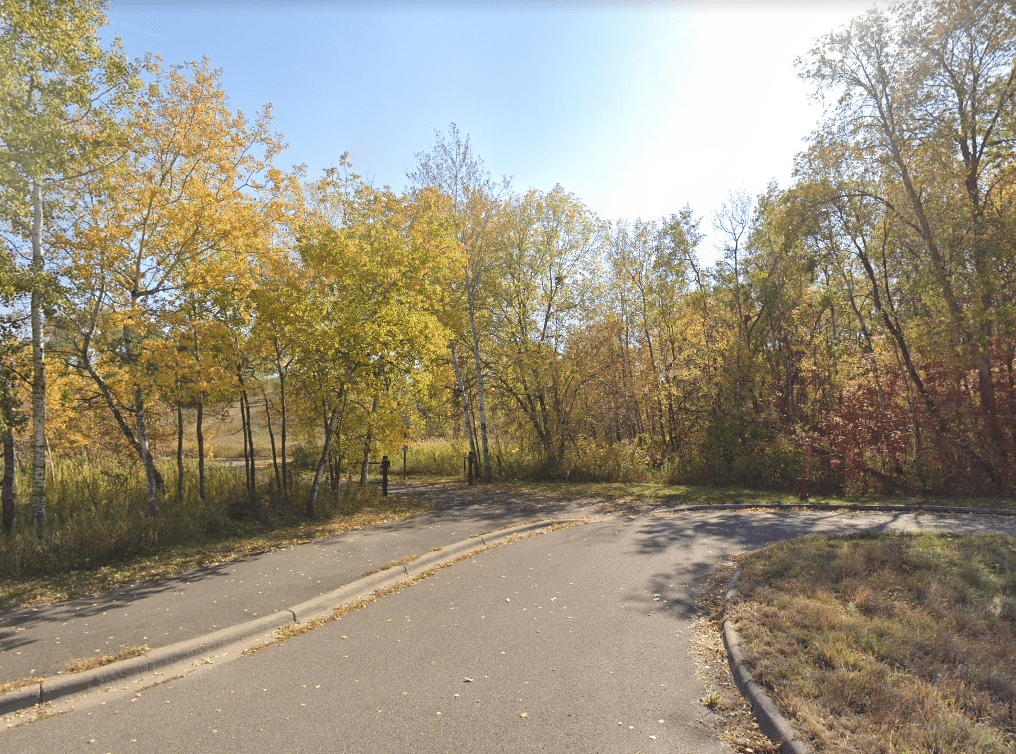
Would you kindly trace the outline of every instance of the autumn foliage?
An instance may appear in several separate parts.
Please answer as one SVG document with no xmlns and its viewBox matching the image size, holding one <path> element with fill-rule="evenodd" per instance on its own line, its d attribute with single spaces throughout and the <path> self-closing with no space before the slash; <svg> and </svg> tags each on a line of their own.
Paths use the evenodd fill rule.
<svg viewBox="0 0 1016 754">
<path fill-rule="evenodd" d="M 57 125 L 30 138 L 31 120 L 4 119 L 0 147 L 21 161 L 2 174 L 7 198 L 0 286 L 6 306 L 0 408 L 9 453 L 38 465 L 38 442 L 29 437 L 28 399 L 40 373 L 31 369 L 27 301 L 44 321 L 45 394 L 48 453 L 56 458 L 121 459 L 144 481 L 145 513 L 157 517 L 165 500 L 194 494 L 207 503 L 208 421 L 225 411 L 236 420 L 243 459 L 240 516 L 299 509 L 314 517 L 321 490 L 337 491 L 343 479 L 365 479 L 378 454 L 424 438 L 450 438 L 475 453 L 482 475 L 714 483 L 786 489 L 807 472 L 820 490 L 1011 494 L 1016 484 L 1016 261 L 1013 205 L 1016 125 L 1016 15 L 1007 2 L 929 2 L 891 11 L 872 11 L 818 40 L 798 71 L 831 106 L 797 160 L 795 182 L 754 196 L 734 195 L 706 228 L 688 206 L 658 220 L 605 222 L 563 187 L 521 192 L 491 178 L 454 125 L 418 158 L 404 194 L 366 184 L 347 161 L 315 178 L 282 166 L 283 136 L 272 131 L 270 106 L 251 118 L 233 109 L 209 61 L 172 65 L 89 51 L 91 64 L 119 74 L 119 100 L 77 89 Z M 50 33 L 39 18 L 2 11 L 1 33 Z M 103 119 L 79 117 L 87 102 L 106 102 Z M 707 237 L 722 255 L 711 267 L 699 255 Z M 77 21 L 92 36 L 103 19 L 98 11 Z M 73 76 L 51 60 L 37 60 L 48 76 Z M 56 142 L 75 153 L 74 165 L 56 160 Z M 34 200 L 49 221 L 25 224 Z M 4 64 L 5 81 L 36 73 Z"/>
</svg>

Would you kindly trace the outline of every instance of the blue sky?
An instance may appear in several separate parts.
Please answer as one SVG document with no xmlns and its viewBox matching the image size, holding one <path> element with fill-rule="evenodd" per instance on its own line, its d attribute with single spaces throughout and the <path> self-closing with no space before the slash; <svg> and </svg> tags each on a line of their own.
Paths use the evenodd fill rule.
<svg viewBox="0 0 1016 754">
<path fill-rule="evenodd" d="M 167 0 L 111 0 L 106 38 L 118 33 L 131 57 L 155 51 L 169 64 L 208 57 L 223 73 L 223 83 L 233 106 L 249 114 L 272 102 L 276 125 L 291 146 L 283 156 L 284 164 L 306 164 L 312 177 L 349 150 L 354 170 L 377 184 L 401 189 L 417 152 L 428 150 L 436 131 L 456 122 L 495 177 L 509 175 L 516 190 L 549 189 L 559 182 L 605 219 L 661 217 L 690 203 L 709 234 L 712 216 L 731 190 L 762 191 L 770 180 L 789 182 L 793 157 L 819 116 L 793 66 L 794 58 L 807 52 L 816 36 L 837 27 L 869 5 L 861 0 L 818 2 L 440 3 L 275 2 L 174 2 Z M 702 256 L 712 256 L 707 240 Z"/>
</svg>

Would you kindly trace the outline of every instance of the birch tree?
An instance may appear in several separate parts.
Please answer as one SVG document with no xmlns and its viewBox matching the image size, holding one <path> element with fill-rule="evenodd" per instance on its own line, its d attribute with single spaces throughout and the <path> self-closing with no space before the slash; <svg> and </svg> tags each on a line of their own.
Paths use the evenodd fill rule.
<svg viewBox="0 0 1016 754">
<path fill-rule="evenodd" d="M 113 115 L 129 99 L 136 85 L 135 69 L 126 61 L 117 41 L 108 51 L 100 46 L 97 30 L 105 24 L 104 3 L 96 1 L 53 0 L 45 3 L 32 0 L 6 0 L 0 7 L 0 220 L 29 270 L 28 289 L 32 351 L 32 473 L 31 496 L 33 518 L 38 531 L 45 529 L 46 400 L 45 311 L 52 306 L 56 285 L 47 275 L 47 237 L 50 215 L 58 209 L 55 195 L 83 173 L 98 170 L 106 157 L 102 152 L 115 135 Z"/>
</svg>

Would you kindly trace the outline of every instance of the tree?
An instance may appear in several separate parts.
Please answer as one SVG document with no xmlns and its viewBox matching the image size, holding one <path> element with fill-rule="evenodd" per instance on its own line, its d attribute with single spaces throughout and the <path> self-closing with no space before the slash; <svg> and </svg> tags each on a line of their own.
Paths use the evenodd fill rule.
<svg viewBox="0 0 1016 754">
<path fill-rule="evenodd" d="M 190 291 L 201 290 L 225 310 L 242 302 L 259 253 L 268 247 L 277 201 L 288 179 L 270 164 L 282 148 L 279 136 L 271 132 L 268 108 L 253 123 L 229 109 L 218 71 L 209 68 L 207 60 L 164 70 L 153 60 L 149 86 L 123 122 L 125 153 L 108 171 L 83 182 L 75 197 L 80 209 L 61 238 L 72 305 L 68 330 L 76 335 L 68 353 L 70 366 L 91 380 L 145 468 L 149 511 L 157 514 L 163 484 L 149 441 L 151 400 L 160 374 L 173 374 L 159 359 L 161 343 L 172 337 L 166 317 L 191 305 Z"/>
<path fill-rule="evenodd" d="M 603 226 L 593 213 L 558 185 L 549 193 L 530 191 L 513 204 L 505 249 L 494 285 L 491 331 L 497 333 L 495 378 L 499 390 L 513 403 L 532 432 L 549 472 L 557 472 L 564 455 L 566 442 L 572 436 L 574 412 L 585 377 L 571 336 L 589 319 L 598 297 L 600 281 L 598 265 L 603 239 Z"/>
<path fill-rule="evenodd" d="M 324 441 L 307 502 L 307 517 L 315 517 L 317 497 L 335 438 L 341 439 L 346 421 L 356 422 L 362 431 L 365 463 L 369 458 L 372 442 L 394 428 L 376 413 L 407 388 L 425 390 L 435 357 L 446 341 L 447 331 L 441 323 L 442 292 L 462 264 L 442 195 L 432 190 L 417 191 L 414 197 L 398 197 L 388 189 L 376 190 L 349 176 L 328 186 L 316 186 L 330 195 L 329 205 L 342 211 L 310 214 L 278 298 L 285 306 L 262 309 L 262 313 L 288 341 L 282 348 L 293 356 L 289 372 L 306 397 L 319 405 L 324 429 Z"/>
<path fill-rule="evenodd" d="M 996 491 L 1013 487 L 1016 438 L 1004 426 L 998 395 L 998 351 L 1012 337 L 1011 292 L 999 287 L 998 271 L 1012 266 L 1012 185 L 1016 170 L 1014 102 L 1016 95 L 1016 12 L 1011 3 L 938 0 L 896 5 L 889 14 L 875 9 L 840 31 L 826 35 L 801 66 L 803 77 L 813 82 L 819 94 L 831 93 L 839 99 L 813 145 L 842 154 L 837 186 L 867 196 L 884 207 L 893 226 L 891 255 L 919 273 L 928 314 L 922 323 L 939 343 L 949 343 L 954 355 L 942 357 L 957 374 L 972 369 L 976 375 L 976 398 L 967 405 L 980 422 L 974 443 L 965 443 L 968 458 Z M 927 388 L 915 367 L 909 369 L 912 381 L 947 437 L 963 431 L 944 416 L 944 397 Z"/>
<path fill-rule="evenodd" d="M 31 276 L 28 280 L 32 350 L 32 511 L 37 530 L 45 528 L 46 374 L 44 351 L 44 310 L 53 303 L 54 281 L 45 275 L 47 216 L 56 210 L 50 194 L 63 188 L 83 173 L 98 170 L 102 162 L 101 151 L 114 136 L 113 116 L 132 94 L 136 83 L 135 70 L 125 59 L 117 43 L 108 51 L 100 47 L 97 31 L 105 23 L 104 4 L 98 0 L 37 2 L 33 0 L 6 0 L 0 8 L 0 215 L 17 247 L 27 246 Z"/>
<path fill-rule="evenodd" d="M 462 138 L 455 123 L 451 123 L 447 137 L 436 131 L 436 142 L 431 153 L 417 153 L 417 168 L 407 176 L 415 192 L 430 186 L 450 198 L 449 211 L 458 224 L 457 237 L 466 252 L 466 261 L 461 286 L 469 322 L 469 338 L 476 374 L 476 387 L 480 419 L 479 432 L 483 466 L 484 480 L 490 483 L 492 476 L 489 451 L 487 410 L 484 370 L 477 319 L 484 279 L 491 267 L 496 237 L 497 216 L 500 210 L 499 201 L 507 191 L 509 182 L 507 178 L 499 184 L 492 181 L 481 160 L 473 153 L 468 136 Z M 463 396 L 466 427 L 471 425 Z"/>
</svg>

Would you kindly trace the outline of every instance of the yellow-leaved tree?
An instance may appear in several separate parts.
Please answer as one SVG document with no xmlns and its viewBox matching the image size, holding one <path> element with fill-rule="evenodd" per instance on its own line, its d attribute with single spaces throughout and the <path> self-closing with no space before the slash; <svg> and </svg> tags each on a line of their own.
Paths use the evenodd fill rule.
<svg viewBox="0 0 1016 754">
<path fill-rule="evenodd" d="M 388 189 L 376 190 L 352 177 L 336 179 L 328 185 L 318 184 L 316 189 L 329 193 L 318 205 L 332 208 L 327 212 L 312 212 L 286 275 L 276 278 L 281 284 L 260 302 L 260 315 L 282 342 L 277 347 L 291 356 L 290 374 L 299 390 L 319 406 L 324 425 L 324 441 L 307 502 L 307 516 L 314 517 L 320 487 L 336 435 L 341 435 L 346 420 L 354 416 L 364 439 L 364 459 L 368 460 L 372 440 L 386 428 L 377 411 L 408 391 L 426 389 L 432 363 L 447 337 L 439 316 L 441 293 L 450 275 L 462 274 L 460 251 L 439 194 L 428 190 L 411 199 L 397 196 Z"/>
<path fill-rule="evenodd" d="M 112 416 L 145 466 L 148 510 L 157 514 L 164 482 L 155 464 L 150 441 L 150 414 L 154 398 L 177 390 L 182 371 L 196 372 L 193 362 L 185 367 L 166 344 L 194 342 L 201 330 L 186 314 L 197 315 L 195 291 L 211 310 L 230 306 L 247 287 L 243 282 L 270 241 L 287 179 L 271 162 L 283 147 L 280 135 L 271 132 L 269 107 L 252 121 L 230 109 L 217 72 L 206 61 L 165 69 L 152 59 L 147 88 L 123 121 L 125 152 L 109 171 L 83 182 L 77 194 L 78 212 L 60 240 L 70 303 L 67 313 L 71 341 L 67 348 L 68 364 L 95 385 Z"/>
</svg>

